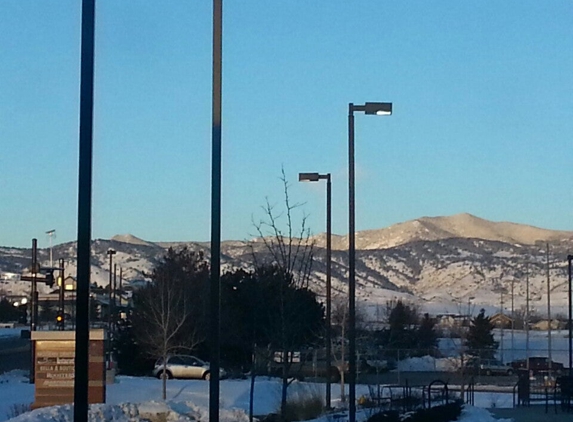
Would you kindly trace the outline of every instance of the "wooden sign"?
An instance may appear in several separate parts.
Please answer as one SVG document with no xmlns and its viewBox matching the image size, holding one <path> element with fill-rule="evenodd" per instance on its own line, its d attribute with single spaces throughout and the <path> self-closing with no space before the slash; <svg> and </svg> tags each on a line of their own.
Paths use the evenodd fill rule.
<svg viewBox="0 0 573 422">
<path fill-rule="evenodd" d="M 55 405 L 74 403 L 75 339 L 75 332 L 71 331 L 32 331 L 33 349 L 35 353 L 34 363 L 35 367 L 35 400 L 31 408 L 36 408 Z M 88 403 L 105 403 L 105 371 L 104 334 L 103 330 L 90 330 L 89 353 L 88 396 Z"/>
</svg>

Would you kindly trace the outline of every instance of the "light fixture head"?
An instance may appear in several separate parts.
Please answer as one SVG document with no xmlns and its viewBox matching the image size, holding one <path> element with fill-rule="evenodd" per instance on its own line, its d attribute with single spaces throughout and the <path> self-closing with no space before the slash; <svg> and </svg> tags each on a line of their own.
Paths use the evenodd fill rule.
<svg viewBox="0 0 573 422">
<path fill-rule="evenodd" d="M 299 181 L 302 182 L 316 182 L 320 180 L 320 174 L 318 173 L 299 173 Z"/>
<path fill-rule="evenodd" d="M 365 114 L 378 115 L 392 115 L 392 103 L 366 102 L 364 108 Z"/>
<path fill-rule="evenodd" d="M 112 255 L 116 254 L 116 250 L 112 249 L 108 249 L 107 253 L 108 255 Z"/>
</svg>

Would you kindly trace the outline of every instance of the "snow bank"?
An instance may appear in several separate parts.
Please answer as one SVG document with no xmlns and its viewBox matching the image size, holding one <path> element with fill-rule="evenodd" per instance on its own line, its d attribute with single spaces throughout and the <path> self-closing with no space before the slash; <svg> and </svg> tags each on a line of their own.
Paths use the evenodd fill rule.
<svg viewBox="0 0 573 422">
<path fill-rule="evenodd" d="M 480 408 L 471 406 L 464 406 L 461 416 L 458 420 L 458 422 L 513 422 L 513 419 L 498 419 L 494 418 L 490 412 L 485 409 Z"/>
<path fill-rule="evenodd" d="M 160 402 L 152 401 L 141 403 L 126 403 L 118 405 L 100 404 L 90 405 L 88 418 L 89 422 L 103 422 L 107 421 L 124 422 L 133 422 L 143 420 L 159 420 L 169 422 L 208 421 L 208 408 L 200 407 L 190 402 Z M 73 422 L 73 408 L 71 404 L 38 409 L 28 412 L 10 420 L 12 422 L 48 422 L 52 421 L 65 422 Z M 248 422 L 248 417 L 243 410 L 235 409 L 221 409 L 220 416 L 220 422 Z"/>
</svg>

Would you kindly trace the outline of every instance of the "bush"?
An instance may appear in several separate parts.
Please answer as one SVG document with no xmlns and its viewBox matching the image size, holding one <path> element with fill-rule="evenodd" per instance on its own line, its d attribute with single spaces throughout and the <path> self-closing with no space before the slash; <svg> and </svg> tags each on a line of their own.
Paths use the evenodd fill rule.
<svg viewBox="0 0 573 422">
<path fill-rule="evenodd" d="M 443 405 L 437 406 L 427 409 L 420 409 L 414 412 L 411 412 L 401 418 L 397 411 L 387 411 L 376 414 L 369 418 L 367 422 L 448 422 L 457 420 L 461 414 L 463 404 L 460 400 Z"/>
<path fill-rule="evenodd" d="M 9 420 L 27 412 L 31 411 L 31 405 L 28 403 L 15 403 L 17 404 L 12 404 L 6 414 Z"/>
<path fill-rule="evenodd" d="M 385 411 L 373 415 L 369 418 L 367 422 L 400 422 L 401 420 L 399 413 L 396 411 Z"/>
<path fill-rule="evenodd" d="M 315 419 L 323 413 L 324 407 L 323 398 L 318 389 L 307 388 L 303 388 L 290 395 L 287 401 L 284 411 L 283 420 L 288 422 L 295 421 L 301 421 Z"/>
</svg>

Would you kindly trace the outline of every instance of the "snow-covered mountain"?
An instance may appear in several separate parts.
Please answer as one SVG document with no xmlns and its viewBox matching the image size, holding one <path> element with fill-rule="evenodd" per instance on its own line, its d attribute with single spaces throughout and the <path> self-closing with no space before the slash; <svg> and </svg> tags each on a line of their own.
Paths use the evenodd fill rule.
<svg viewBox="0 0 573 422">
<path fill-rule="evenodd" d="M 531 305 L 540 313 L 545 313 L 547 298 L 547 258 L 549 262 L 549 275 L 553 312 L 564 312 L 567 299 L 567 271 L 566 258 L 573 250 L 573 232 L 547 230 L 530 226 L 506 222 L 492 222 L 467 214 L 460 214 L 448 217 L 425 217 L 377 230 L 357 232 L 357 300 L 367 304 L 382 304 L 393 297 L 405 297 L 419 302 L 422 307 L 434 312 L 452 311 L 489 305 L 491 312 L 499 307 L 503 298 L 506 309 L 510 308 L 512 285 L 514 293 L 514 308 L 518 309 L 525 304 L 526 280 L 529 279 Z M 118 251 L 112 261 L 123 269 L 124 280 L 143 280 L 169 247 L 186 247 L 209 255 L 209 244 L 205 242 L 149 242 L 131 235 L 118 235 L 109 240 L 99 239 L 94 241 L 92 247 L 92 281 L 105 287 L 109 279 L 109 261 L 106 252 L 110 247 Z M 333 236 L 333 289 L 341 294 L 345 293 L 348 273 L 347 236 Z M 247 268 L 252 260 L 251 249 L 246 242 L 228 241 L 222 243 L 222 270 L 238 267 Z M 22 273 L 30 264 L 30 249 L 0 247 L 0 273 Z M 324 291 L 325 265 L 324 234 L 314 237 L 316 261 L 313 266 L 313 289 L 320 294 Z M 75 275 L 76 243 L 65 243 L 53 247 L 54 259 L 65 258 L 67 274 Z M 18 291 L 27 288 L 26 283 L 4 280 L 0 289 Z M 46 249 L 39 249 L 39 259 L 47 266 L 50 252 Z M 261 241 L 254 241 L 254 250 L 265 250 Z M 549 244 L 549 256 L 546 248 Z"/>
</svg>

